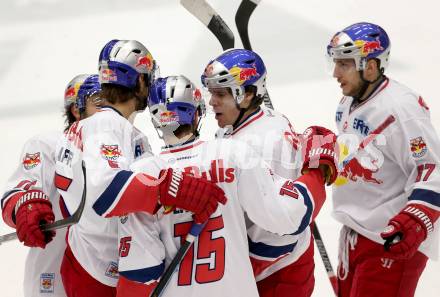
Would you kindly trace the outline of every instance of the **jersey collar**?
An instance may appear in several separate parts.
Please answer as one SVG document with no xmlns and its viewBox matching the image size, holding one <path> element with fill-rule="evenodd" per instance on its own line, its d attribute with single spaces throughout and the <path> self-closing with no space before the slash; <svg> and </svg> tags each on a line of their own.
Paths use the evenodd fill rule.
<svg viewBox="0 0 440 297">
<path fill-rule="evenodd" d="M 264 112 L 259 106 L 258 109 L 252 113 L 239 124 L 234 130 L 231 135 L 234 135 L 247 126 L 254 122 L 260 118 L 264 115 Z"/>
<path fill-rule="evenodd" d="M 121 116 L 123 116 L 121 112 L 118 111 L 118 110 L 111 106 L 107 105 L 103 105 L 98 112 L 101 111 L 107 111 L 112 110 L 119 114 Z"/>
<path fill-rule="evenodd" d="M 192 138 L 194 139 L 191 139 L 182 144 L 165 146 L 163 147 L 162 148 L 161 154 L 164 154 L 175 153 L 187 150 L 197 146 L 203 143 L 203 141 L 202 141 L 197 138 Z"/>
<path fill-rule="evenodd" d="M 388 86 L 389 82 L 389 78 L 387 77 L 385 77 L 384 81 L 376 87 L 370 95 L 369 97 L 368 97 L 356 106 L 352 108 L 350 106 L 350 113 L 355 110 L 362 106 L 366 103 L 370 101 L 374 98 Z M 353 104 L 353 99 L 352 102 L 351 104 Z"/>
</svg>

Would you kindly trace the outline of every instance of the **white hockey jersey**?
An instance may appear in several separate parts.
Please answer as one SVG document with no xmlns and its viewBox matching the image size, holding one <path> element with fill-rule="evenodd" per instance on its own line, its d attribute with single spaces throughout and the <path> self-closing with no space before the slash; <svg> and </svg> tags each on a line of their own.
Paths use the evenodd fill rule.
<svg viewBox="0 0 440 297">
<path fill-rule="evenodd" d="M 353 154 L 362 140 L 381 125 L 391 114 L 396 120 L 390 125 L 371 143 L 363 150 L 359 151 L 340 173 L 333 187 L 333 215 L 338 221 L 377 243 L 383 243 L 380 235 L 390 219 L 409 203 L 418 203 L 439 211 L 440 207 L 440 142 L 435 129 L 431 124 L 429 110 L 422 97 L 395 81 L 386 79 L 367 100 L 351 110 L 352 97 L 343 97 L 339 104 L 336 114 L 336 122 L 339 133 L 338 141 L 345 155 Z M 438 220 L 433 231 L 418 249 L 431 258 L 437 258 L 439 239 Z"/>
<path fill-rule="evenodd" d="M 296 135 L 288 119 L 283 115 L 270 109 L 259 109 L 246 119 L 233 131 L 231 126 L 221 129 L 217 132 L 218 136 L 228 137 L 245 142 L 249 145 L 267 162 L 274 173 L 288 179 L 294 179 L 300 176 L 300 171 L 302 163 L 300 151 L 298 149 L 298 143 Z M 309 226 L 311 219 L 310 215 L 305 215 L 301 228 L 293 235 L 281 237 L 275 234 L 263 230 L 258 226 L 248 223 L 248 230 L 250 250 L 250 255 L 254 270 L 255 276 L 257 281 L 261 280 L 294 262 L 306 251 L 311 242 L 311 231 Z"/>
<path fill-rule="evenodd" d="M 308 205 L 313 205 L 316 200 L 324 201 L 325 193 L 323 181 L 308 174 L 297 181 L 285 180 L 271 174 L 270 170 L 257 153 L 250 149 L 246 144 L 227 139 L 219 139 L 211 142 L 196 142 L 163 151 L 161 156 L 170 167 L 179 168 L 198 177 L 203 176 L 214 182 L 223 189 L 228 200 L 226 205 L 221 205 L 209 220 L 203 231 L 185 257 L 165 290 L 163 296 L 185 296 L 189 297 L 206 296 L 214 297 L 227 296 L 258 296 L 255 280 L 249 257 L 249 249 L 245 215 L 253 222 L 268 231 L 282 235 L 296 232 L 303 223 L 303 218 L 309 210 Z M 120 218 L 120 275 L 126 278 L 153 286 L 175 255 L 193 222 L 191 213 L 178 209 L 166 216 L 161 211 L 155 216 L 142 213 L 131 214 Z M 133 171 L 142 171 L 156 177 L 163 166 L 154 157 L 137 161 L 131 167 Z M 151 171 L 154 166 L 158 167 L 155 173 Z"/>
<path fill-rule="evenodd" d="M 32 188 L 40 188 L 50 199 L 55 216 L 55 220 L 62 220 L 62 214 L 60 206 L 64 208 L 63 204 L 55 187 L 53 182 L 55 170 L 55 147 L 58 140 L 61 136 L 61 132 L 52 132 L 35 136 L 27 141 L 23 148 L 20 159 L 20 164 L 9 179 L 1 202 L 4 220 L 11 226 L 15 227 L 12 222 L 12 218 L 5 218 L 7 213 L 12 214 L 6 209 L 12 207 L 12 212 L 18 199 L 28 190 Z M 59 271 L 66 246 L 65 239 L 66 229 L 58 229 L 54 238 L 44 249 L 38 248 L 31 248 L 27 256 L 25 265 L 24 286 L 24 297 L 40 297 L 47 296 L 62 297 L 66 296 Z"/>
<path fill-rule="evenodd" d="M 91 117 L 75 123 L 58 143 L 55 184 L 63 197 L 70 213 L 76 210 L 80 202 L 84 186 L 84 182 L 81 167 L 81 160 L 85 161 L 87 177 L 87 193 L 86 204 L 80 221 L 69 228 L 68 237 L 68 243 L 75 257 L 84 269 L 93 277 L 102 283 L 109 286 L 116 286 L 118 275 L 118 264 L 117 218 L 107 219 L 100 216 L 91 208 L 99 196 L 112 197 L 117 195 L 113 189 L 120 181 L 131 174 L 128 170 L 130 164 L 138 157 L 145 153 L 149 154 L 151 150 L 145 136 L 140 132 L 116 110 L 110 107 L 103 107 Z"/>
</svg>

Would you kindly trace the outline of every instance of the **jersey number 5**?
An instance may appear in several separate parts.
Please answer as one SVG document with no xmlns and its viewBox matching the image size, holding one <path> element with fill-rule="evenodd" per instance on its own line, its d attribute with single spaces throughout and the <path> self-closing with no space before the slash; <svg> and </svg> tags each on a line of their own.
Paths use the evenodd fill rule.
<svg viewBox="0 0 440 297">
<path fill-rule="evenodd" d="M 222 216 L 209 219 L 209 220 L 204 229 L 197 239 L 197 248 L 196 252 L 193 244 L 180 264 L 178 279 L 178 286 L 186 286 L 191 285 L 192 280 L 193 270 L 195 275 L 195 281 L 200 284 L 214 282 L 223 278 L 225 267 L 225 241 L 224 237 L 219 237 L 213 238 L 213 232 L 224 228 L 224 224 Z M 174 225 L 174 237 L 180 237 L 183 242 L 191 227 L 192 222 L 185 222 Z M 195 259 L 201 261 L 205 260 L 205 263 L 200 263 L 194 265 Z"/>
</svg>

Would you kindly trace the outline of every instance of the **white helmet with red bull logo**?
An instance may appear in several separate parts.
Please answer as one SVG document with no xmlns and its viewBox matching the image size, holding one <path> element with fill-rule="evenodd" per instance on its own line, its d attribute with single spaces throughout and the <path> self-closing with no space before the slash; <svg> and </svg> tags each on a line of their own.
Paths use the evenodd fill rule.
<svg viewBox="0 0 440 297">
<path fill-rule="evenodd" d="M 244 98 L 245 92 L 249 86 L 254 86 L 256 96 L 264 96 L 266 92 L 266 68 L 263 61 L 259 55 L 253 51 L 242 49 L 231 49 L 224 52 L 219 56 L 208 63 L 201 77 L 203 85 L 208 88 L 230 88 L 237 104 L 240 104 Z"/>
<path fill-rule="evenodd" d="M 78 92 L 81 86 L 84 82 L 90 75 L 91 74 L 82 74 L 75 76 L 67 85 L 65 89 L 64 96 L 64 106 L 65 108 L 69 108 L 72 104 L 76 104 L 78 97 Z"/>
<path fill-rule="evenodd" d="M 205 116 L 206 110 L 205 103 L 202 97 L 201 91 L 187 78 L 182 75 L 177 76 L 170 76 L 163 78 L 159 78 L 152 84 L 149 95 L 148 106 L 154 127 L 161 130 L 165 133 L 174 131 L 182 125 L 191 125 L 196 123 L 195 132 L 197 137 L 200 127 L 200 119 Z"/>
<path fill-rule="evenodd" d="M 389 60 L 391 45 L 389 38 L 384 29 L 377 25 L 365 22 L 361 22 L 352 25 L 335 34 L 331 40 L 327 47 L 327 55 L 332 61 L 335 59 L 354 59 L 356 66 L 356 70 L 360 71 L 364 70 L 367 61 L 371 59 L 376 59 L 380 61 L 380 68 L 382 72 L 387 68 Z"/>
<path fill-rule="evenodd" d="M 148 78 L 147 82 L 149 86 L 154 79 L 154 78 L 157 67 L 156 63 L 148 49 L 141 43 L 135 40 L 111 40 L 102 48 L 99 58 L 99 80 L 101 84 L 114 84 L 123 86 L 131 89 L 135 88 L 140 74 L 146 74 Z"/>
</svg>

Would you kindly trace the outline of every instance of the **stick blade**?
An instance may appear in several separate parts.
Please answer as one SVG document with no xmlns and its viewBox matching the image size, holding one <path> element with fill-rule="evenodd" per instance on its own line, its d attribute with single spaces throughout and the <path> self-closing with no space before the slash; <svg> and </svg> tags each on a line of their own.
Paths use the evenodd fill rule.
<svg viewBox="0 0 440 297">
<path fill-rule="evenodd" d="M 221 44 L 223 50 L 229 49 L 234 47 L 235 42 L 233 33 L 225 22 L 206 1 L 202 0 L 181 0 L 180 2 L 182 6 L 198 19 L 214 34 Z"/>
</svg>

